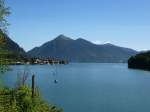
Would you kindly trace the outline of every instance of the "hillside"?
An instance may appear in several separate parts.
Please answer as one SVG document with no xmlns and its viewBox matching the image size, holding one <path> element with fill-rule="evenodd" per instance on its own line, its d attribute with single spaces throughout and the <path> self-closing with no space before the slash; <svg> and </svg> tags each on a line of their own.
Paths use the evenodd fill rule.
<svg viewBox="0 0 150 112">
<path fill-rule="evenodd" d="M 116 46 L 111 44 L 97 45 L 92 43 L 92 42 L 85 40 L 81 38 L 74 40 L 68 37 L 63 35 L 60 35 L 53 40 L 45 43 L 39 47 L 36 47 L 29 51 L 28 54 L 29 55 L 33 57 L 51 58 L 60 59 L 64 59 L 68 60 L 72 62 L 127 62 L 128 58 L 136 54 L 137 52 L 134 50 L 126 48 Z"/>
<path fill-rule="evenodd" d="M 0 44 L 0 48 L 1 52 L 3 51 L 7 51 L 13 54 L 14 58 L 15 57 L 25 56 L 26 54 L 26 53 L 23 48 L 22 48 L 15 42 L 11 39 L 10 40 L 10 36 L 9 38 L 7 34 L 3 34 L 5 44 L 4 42 L 4 44 Z M 1 34 L 3 33 L 1 32 L 0 32 Z"/>
<path fill-rule="evenodd" d="M 150 70 L 150 51 L 146 52 L 144 52 L 136 55 L 136 56 L 131 57 L 128 61 L 128 67 L 130 68 L 139 69 Z"/>
</svg>

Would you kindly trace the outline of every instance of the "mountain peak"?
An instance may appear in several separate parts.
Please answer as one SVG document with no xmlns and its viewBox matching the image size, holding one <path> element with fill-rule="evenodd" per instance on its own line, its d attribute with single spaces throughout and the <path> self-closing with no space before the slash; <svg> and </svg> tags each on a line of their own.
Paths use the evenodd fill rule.
<svg viewBox="0 0 150 112">
<path fill-rule="evenodd" d="M 54 39 L 55 40 L 72 40 L 72 39 L 62 34 L 61 34 Z"/>
<path fill-rule="evenodd" d="M 138 52 L 136 52 L 131 49 L 124 48 L 120 47 L 114 46 L 109 43 L 102 45 L 98 45 L 94 44 L 91 42 L 82 38 L 77 38 L 79 39 L 74 40 L 63 35 L 60 35 L 52 41 L 49 42 L 43 45 L 37 49 L 33 49 L 27 53 L 30 54 L 28 55 L 35 57 L 42 57 L 46 58 L 50 57 L 58 59 L 66 59 L 72 62 L 120 62 L 120 60 L 125 62 L 129 59 L 128 58 L 136 54 Z"/>
</svg>

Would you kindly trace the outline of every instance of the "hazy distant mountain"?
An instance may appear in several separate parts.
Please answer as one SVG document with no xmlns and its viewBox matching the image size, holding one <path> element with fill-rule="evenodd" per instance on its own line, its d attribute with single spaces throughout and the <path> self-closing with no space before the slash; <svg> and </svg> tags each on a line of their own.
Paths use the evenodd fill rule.
<svg viewBox="0 0 150 112">
<path fill-rule="evenodd" d="M 39 47 L 34 48 L 28 52 L 29 55 L 33 57 L 51 58 L 62 59 L 66 59 L 72 62 L 127 62 L 128 58 L 138 53 L 137 52 L 137 51 L 127 48 L 119 47 L 111 44 L 97 45 L 90 42 L 81 38 L 74 40 L 63 35 L 59 35 L 58 37 L 53 40 L 46 43 Z"/>
<path fill-rule="evenodd" d="M 6 50 L 16 55 L 17 56 L 22 56 L 20 55 L 25 56 L 26 54 L 26 53 L 23 48 L 22 48 L 15 42 L 8 37 L 8 35 L 4 34 L 3 33 L 4 37 L 5 43 L 2 47 L 2 45 L 0 45 L 0 49 Z"/>
</svg>

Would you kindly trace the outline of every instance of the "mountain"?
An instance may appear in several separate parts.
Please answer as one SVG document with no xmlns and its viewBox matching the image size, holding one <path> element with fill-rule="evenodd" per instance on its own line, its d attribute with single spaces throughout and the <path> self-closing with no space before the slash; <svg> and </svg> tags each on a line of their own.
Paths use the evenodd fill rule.
<svg viewBox="0 0 150 112">
<path fill-rule="evenodd" d="M 18 44 L 8 37 L 8 35 L 3 33 L 0 31 L 0 32 L 3 36 L 5 43 L 2 45 L 0 45 L 0 49 L 3 50 L 8 51 L 14 54 L 14 56 L 18 56 L 17 57 L 21 56 L 25 56 L 26 54 L 26 53 L 23 48 L 21 48 Z"/>
<path fill-rule="evenodd" d="M 92 42 L 85 40 L 81 38 L 74 40 L 70 38 L 63 35 L 59 35 L 58 37 L 51 41 L 47 42 L 41 46 L 39 47 L 34 48 L 28 52 L 29 55 L 33 57 L 49 58 L 62 59 L 66 59 L 72 62 L 127 62 L 128 58 L 138 53 L 137 52 L 137 51 L 127 48 L 119 47 L 111 44 L 97 45 L 92 43 Z"/>
</svg>

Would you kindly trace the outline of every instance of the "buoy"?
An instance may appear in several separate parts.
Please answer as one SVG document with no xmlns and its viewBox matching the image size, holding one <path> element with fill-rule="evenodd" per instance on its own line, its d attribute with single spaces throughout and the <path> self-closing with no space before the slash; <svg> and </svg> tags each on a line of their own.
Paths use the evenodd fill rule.
<svg viewBox="0 0 150 112">
<path fill-rule="evenodd" d="M 55 82 L 57 85 L 58 81 L 59 80 L 54 80 L 54 84 Z"/>
</svg>

